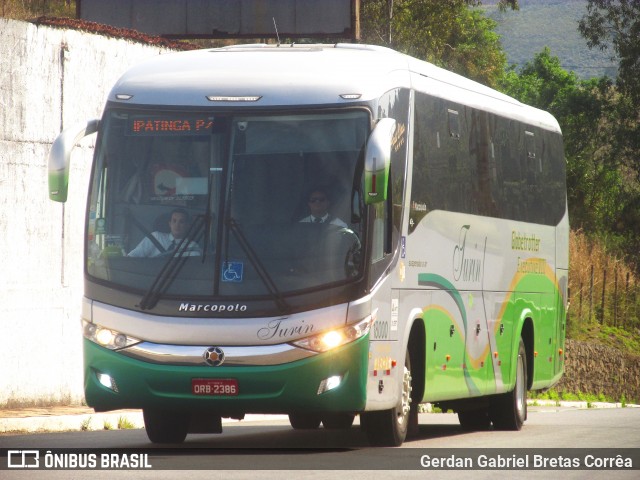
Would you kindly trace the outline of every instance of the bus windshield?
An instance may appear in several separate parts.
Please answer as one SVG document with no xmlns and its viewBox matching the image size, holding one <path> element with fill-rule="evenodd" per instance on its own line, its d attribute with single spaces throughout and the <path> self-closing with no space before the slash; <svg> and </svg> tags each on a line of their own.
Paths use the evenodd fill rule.
<svg viewBox="0 0 640 480">
<path fill-rule="evenodd" d="M 110 108 L 105 113 L 98 142 L 88 208 L 86 264 L 89 277 L 141 294 L 143 308 L 152 308 L 159 298 L 269 296 L 286 306 L 286 294 L 357 280 L 363 273 L 362 255 L 365 226 L 360 190 L 362 153 L 370 127 L 370 117 L 365 110 L 277 115 L 220 115 L 205 111 L 134 110 Z"/>
</svg>

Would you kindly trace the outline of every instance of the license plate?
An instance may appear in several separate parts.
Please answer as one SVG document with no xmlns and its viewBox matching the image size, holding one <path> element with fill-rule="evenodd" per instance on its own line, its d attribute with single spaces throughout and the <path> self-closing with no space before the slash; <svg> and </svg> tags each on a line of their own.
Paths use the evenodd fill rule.
<svg viewBox="0 0 640 480">
<path fill-rule="evenodd" d="M 192 379 L 192 392 L 194 395 L 215 396 L 235 396 L 239 395 L 238 383 L 236 379 Z"/>
</svg>

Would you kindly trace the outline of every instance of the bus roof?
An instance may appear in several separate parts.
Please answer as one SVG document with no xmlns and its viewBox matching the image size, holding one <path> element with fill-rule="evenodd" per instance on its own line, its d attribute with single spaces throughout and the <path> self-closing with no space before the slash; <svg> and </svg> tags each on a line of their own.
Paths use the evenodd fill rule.
<svg viewBox="0 0 640 480">
<path fill-rule="evenodd" d="M 456 89 L 455 99 L 458 103 L 469 104 L 509 117 L 524 119 L 545 128 L 559 131 L 558 124 L 550 114 L 525 105 L 510 97 L 459 75 L 384 47 L 358 44 L 308 45 L 272 45 L 258 44 L 225 47 L 159 55 L 137 65 L 125 72 L 114 86 L 109 96 L 111 102 L 145 105 L 221 107 L 257 107 L 331 105 L 361 103 L 376 99 L 389 90 L 400 87 L 411 88 L 413 78 L 422 77 L 445 85 L 449 91 Z M 440 95 L 442 88 L 434 88 L 433 95 Z"/>
</svg>

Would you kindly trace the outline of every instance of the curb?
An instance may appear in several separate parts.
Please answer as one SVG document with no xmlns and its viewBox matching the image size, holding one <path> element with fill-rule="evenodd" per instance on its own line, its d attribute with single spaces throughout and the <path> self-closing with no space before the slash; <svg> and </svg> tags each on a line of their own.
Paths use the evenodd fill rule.
<svg viewBox="0 0 640 480">
<path fill-rule="evenodd" d="M 527 399 L 527 405 L 531 407 L 539 406 L 544 407 L 557 407 L 581 409 L 599 409 L 622 408 L 640 408 L 640 405 L 632 404 L 625 404 L 623 407 L 622 403 L 602 402 L 571 401 L 560 401 L 536 399 Z"/>
<path fill-rule="evenodd" d="M 620 403 L 595 402 L 577 401 L 560 401 L 541 399 L 527 399 L 527 407 L 563 408 L 570 409 L 599 409 L 622 408 L 640 408 L 640 405 L 632 404 L 625 404 L 624 406 Z M 420 404 L 421 409 L 419 413 L 441 413 L 430 403 Z"/>
<path fill-rule="evenodd" d="M 75 431 L 87 430 L 86 431 L 106 430 L 124 428 L 142 428 L 144 424 L 141 411 L 118 411 L 108 413 L 55 415 L 22 417 L 16 418 L 0 418 L 0 433 L 33 433 Z"/>
<path fill-rule="evenodd" d="M 105 430 L 138 429 L 144 428 L 144 422 L 142 412 L 138 410 L 122 410 L 113 412 L 38 416 L 28 416 L 17 418 L 0 418 L 0 434 L 17 434 L 74 431 L 96 431 Z M 287 415 L 248 415 L 242 420 L 222 418 L 223 425 L 244 422 L 252 422 L 288 419 Z"/>
<path fill-rule="evenodd" d="M 92 431 L 126 429 L 141 429 L 145 427 L 141 410 L 119 410 L 119 411 L 100 413 L 53 414 L 27 416 L 29 415 L 0 418 L 0 434 L 17 434 L 74 431 Z M 561 401 L 528 399 L 528 407 L 545 407 L 583 409 L 634 408 L 640 408 L 640 405 L 626 404 L 623 408 L 621 403 L 616 403 L 573 401 Z M 287 415 L 248 415 L 242 420 L 222 418 L 223 425 L 244 422 L 254 422 L 280 420 L 288 420 Z M 433 413 L 431 404 L 425 404 L 422 413 Z"/>
</svg>

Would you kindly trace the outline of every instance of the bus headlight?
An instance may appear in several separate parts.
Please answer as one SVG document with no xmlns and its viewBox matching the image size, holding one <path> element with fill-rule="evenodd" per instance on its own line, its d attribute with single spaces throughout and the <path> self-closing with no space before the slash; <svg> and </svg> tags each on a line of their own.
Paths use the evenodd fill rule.
<svg viewBox="0 0 640 480">
<path fill-rule="evenodd" d="M 140 342 L 140 340 L 117 331 L 103 327 L 94 323 L 83 321 L 83 334 L 85 338 L 106 348 L 113 350 L 124 348 Z"/>
<path fill-rule="evenodd" d="M 317 352 L 325 352 L 354 341 L 366 335 L 370 329 L 373 317 L 369 316 L 361 321 L 343 328 L 326 331 L 316 335 L 292 342 L 292 345 Z"/>
</svg>

